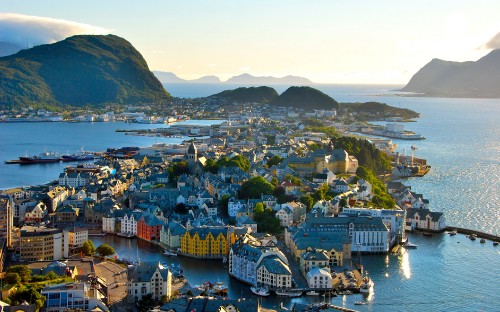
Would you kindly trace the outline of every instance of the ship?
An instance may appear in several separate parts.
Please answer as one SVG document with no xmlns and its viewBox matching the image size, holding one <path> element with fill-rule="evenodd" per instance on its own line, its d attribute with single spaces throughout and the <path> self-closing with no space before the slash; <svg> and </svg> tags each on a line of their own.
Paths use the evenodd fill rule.
<svg viewBox="0 0 500 312">
<path fill-rule="evenodd" d="M 58 162 L 60 161 L 60 157 L 57 153 L 51 152 L 43 152 L 38 155 L 34 156 L 20 156 L 19 159 L 19 163 L 22 164 L 26 164 L 45 163 L 53 163 Z"/>
<path fill-rule="evenodd" d="M 73 161 L 79 161 L 94 160 L 95 157 L 93 153 L 90 152 L 86 152 L 82 150 L 76 153 L 70 154 L 65 154 L 61 156 L 61 160 L 64 162 Z"/>
</svg>

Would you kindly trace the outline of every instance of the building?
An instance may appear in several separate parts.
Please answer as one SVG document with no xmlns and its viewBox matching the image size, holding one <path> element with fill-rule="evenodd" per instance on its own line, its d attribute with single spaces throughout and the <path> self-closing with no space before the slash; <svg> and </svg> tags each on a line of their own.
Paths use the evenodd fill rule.
<svg viewBox="0 0 500 312">
<path fill-rule="evenodd" d="M 299 263 L 302 274 L 305 275 L 311 270 L 315 268 L 329 268 L 330 257 L 327 251 L 319 249 L 317 250 L 313 250 L 307 251 L 301 254 Z"/>
<path fill-rule="evenodd" d="M 43 227 L 25 226 L 20 229 L 20 259 L 26 261 L 41 261 L 58 260 L 63 257 L 63 231 L 59 229 L 55 229 Z"/>
<path fill-rule="evenodd" d="M 187 231 L 180 239 L 180 253 L 189 256 L 197 258 L 218 259 L 222 259 L 228 256 L 230 246 L 235 243 L 237 239 L 249 233 L 249 229 L 245 227 L 221 226 L 198 226 Z"/>
<path fill-rule="evenodd" d="M 292 287 L 292 274 L 287 262 L 283 261 L 284 260 L 277 255 L 272 255 L 264 258 L 257 266 L 257 284 L 266 286 L 269 289 L 287 289 Z"/>
<path fill-rule="evenodd" d="M 327 268 L 312 268 L 306 275 L 306 279 L 309 287 L 313 288 L 324 289 L 331 289 L 333 284 L 333 280 L 332 275 Z"/>
<path fill-rule="evenodd" d="M 5 195 L 1 195 L 0 198 L 0 239 L 5 239 L 6 247 L 12 247 L 12 238 L 13 216 L 12 203 L 10 198 Z"/>
<path fill-rule="evenodd" d="M 165 223 L 161 217 L 151 213 L 145 212 L 141 216 L 137 222 L 137 237 L 149 241 L 160 240 L 160 231 L 162 227 Z"/>
<path fill-rule="evenodd" d="M 236 279 L 251 285 L 266 285 L 264 280 L 258 280 L 257 269 L 262 261 L 267 257 L 276 256 L 288 267 L 288 261 L 285 256 L 272 241 L 258 240 L 249 235 L 245 235 L 232 245 L 229 254 L 228 267 L 230 276 Z"/>
<path fill-rule="evenodd" d="M 153 264 L 142 263 L 136 267 L 133 273 L 129 276 L 128 283 L 128 301 L 132 303 L 137 302 L 147 295 L 151 295 L 151 298 L 155 300 L 160 300 L 165 296 L 170 299 L 172 293 L 171 289 L 172 281 L 172 274 L 169 269 L 164 267 L 160 264 L 155 265 Z"/>
<path fill-rule="evenodd" d="M 395 243 L 404 241 L 405 235 L 405 230 L 406 210 L 398 209 L 380 209 L 358 208 L 343 208 L 341 215 L 345 216 L 374 217 L 380 217 L 388 229 L 390 233 L 390 243 L 391 245 Z"/>
<path fill-rule="evenodd" d="M 86 283 L 71 283 L 67 284 L 62 284 L 47 286 L 41 290 L 41 294 L 46 297 L 45 311 L 50 312 L 83 311 L 109 311 L 108 307 L 102 301 L 105 297 L 105 295 L 95 288 Z"/>
<path fill-rule="evenodd" d="M 79 250 L 88 239 L 88 229 L 84 228 L 79 228 L 73 227 L 75 228 L 69 228 L 64 230 L 63 233 L 64 257 L 67 258 Z"/>
<path fill-rule="evenodd" d="M 72 223 L 76 222 L 80 211 L 80 209 L 67 205 L 62 208 L 57 210 L 56 213 L 57 218 L 57 222 L 64 223 Z"/>
<path fill-rule="evenodd" d="M 445 220 L 444 216 L 442 212 L 433 212 L 428 209 L 418 208 L 407 208 L 406 211 L 406 230 L 410 231 L 417 230 L 423 230 L 440 231 L 445 228 Z"/>
</svg>

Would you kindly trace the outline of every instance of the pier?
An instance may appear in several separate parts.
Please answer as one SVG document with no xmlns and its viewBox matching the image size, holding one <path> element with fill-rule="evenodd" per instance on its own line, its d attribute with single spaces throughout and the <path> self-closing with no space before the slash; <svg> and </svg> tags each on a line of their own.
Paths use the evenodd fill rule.
<svg viewBox="0 0 500 312">
<path fill-rule="evenodd" d="M 482 232 L 480 231 L 463 228 L 450 226 L 446 226 L 442 231 L 439 232 L 451 231 L 455 231 L 454 230 L 461 234 L 468 235 L 474 234 L 478 237 L 497 242 L 500 242 L 500 236 Z"/>
</svg>

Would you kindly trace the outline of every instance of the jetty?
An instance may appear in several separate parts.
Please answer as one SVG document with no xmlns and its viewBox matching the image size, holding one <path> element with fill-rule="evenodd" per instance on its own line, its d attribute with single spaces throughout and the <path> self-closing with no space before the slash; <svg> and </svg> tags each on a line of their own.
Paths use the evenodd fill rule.
<svg viewBox="0 0 500 312">
<path fill-rule="evenodd" d="M 460 234 L 469 235 L 473 234 L 477 235 L 477 237 L 486 239 L 497 242 L 500 242 L 500 236 L 487 233 L 475 230 L 457 227 L 449 226 L 448 226 L 444 228 L 439 232 L 448 232 L 455 231 Z"/>
</svg>

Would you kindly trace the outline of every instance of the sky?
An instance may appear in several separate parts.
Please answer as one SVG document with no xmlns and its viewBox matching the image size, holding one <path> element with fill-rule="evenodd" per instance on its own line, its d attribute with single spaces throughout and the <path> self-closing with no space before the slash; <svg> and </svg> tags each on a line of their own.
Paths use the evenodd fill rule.
<svg viewBox="0 0 500 312">
<path fill-rule="evenodd" d="M 495 48 L 500 48 L 500 0 L 473 1 L 465 0 L 374 1 L 260 0 L 244 1 L 234 0 L 190 1 L 144 0 L 138 1 L 120 0 L 55 1 L 51 0 L 0 0 L 0 41 L 13 41 L 24 47 L 44 43 L 51 43 L 75 34 L 115 34 L 128 40 L 144 56 L 151 70 L 173 72 L 185 80 L 213 74 L 224 80 L 243 73 L 249 73 L 253 75 L 282 77 L 288 75 L 304 76 L 318 83 L 361 84 L 406 84 L 412 75 L 433 58 L 455 61 L 477 60 Z"/>
</svg>

